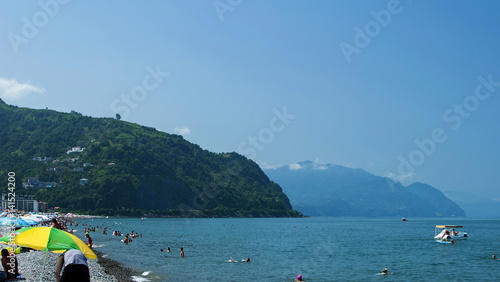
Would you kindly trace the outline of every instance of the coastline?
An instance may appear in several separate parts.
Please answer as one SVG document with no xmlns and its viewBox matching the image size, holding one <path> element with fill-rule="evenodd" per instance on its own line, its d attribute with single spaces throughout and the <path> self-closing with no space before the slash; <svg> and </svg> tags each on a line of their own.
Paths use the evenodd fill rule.
<svg viewBox="0 0 500 282">
<path fill-rule="evenodd" d="M 97 262 L 102 268 L 105 273 L 114 277 L 118 282 L 133 281 L 133 276 L 140 276 L 140 273 L 136 270 L 126 267 L 121 263 L 117 261 L 105 257 L 105 253 L 98 251 L 94 249 L 94 251 L 98 257 Z"/>
<path fill-rule="evenodd" d="M 44 281 L 55 281 L 55 266 L 57 259 L 60 254 L 50 252 L 46 252 L 31 250 L 33 251 L 23 252 L 15 255 L 18 259 L 19 271 L 22 277 L 27 281 L 40 281 L 40 279 Z M 97 260 L 89 259 L 87 261 L 90 271 L 91 281 L 102 282 L 125 282 L 134 281 L 133 276 L 140 276 L 139 271 L 123 266 L 120 262 L 107 258 L 105 253 L 94 249 L 97 256 Z M 0 234 L 7 234 L 9 230 L 8 227 L 2 226 L 0 228 Z M 3 244 L 0 249 L 8 247 L 10 245 Z"/>
</svg>

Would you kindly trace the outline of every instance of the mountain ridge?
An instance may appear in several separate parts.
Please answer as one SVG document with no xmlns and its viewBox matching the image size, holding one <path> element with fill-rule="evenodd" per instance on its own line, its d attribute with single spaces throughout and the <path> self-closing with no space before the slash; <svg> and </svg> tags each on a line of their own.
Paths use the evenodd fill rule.
<svg viewBox="0 0 500 282">
<path fill-rule="evenodd" d="M 377 176 L 359 168 L 350 168 L 332 164 L 322 164 L 310 161 L 304 161 L 274 169 L 264 169 L 270 179 L 278 183 L 289 197 L 293 207 L 304 214 L 314 216 L 395 216 L 408 217 L 412 216 L 427 217 L 441 217 L 445 216 L 456 217 L 466 216 L 465 212 L 455 203 L 447 198 L 441 191 L 429 185 L 421 183 L 416 183 L 406 186 L 389 178 Z"/>
</svg>

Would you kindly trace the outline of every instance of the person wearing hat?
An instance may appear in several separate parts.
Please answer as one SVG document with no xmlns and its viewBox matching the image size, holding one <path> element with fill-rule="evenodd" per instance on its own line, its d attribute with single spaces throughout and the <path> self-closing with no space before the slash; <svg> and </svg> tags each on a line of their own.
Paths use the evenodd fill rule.
<svg viewBox="0 0 500 282">
<path fill-rule="evenodd" d="M 299 281 L 304 281 L 302 275 L 299 274 L 299 276 L 298 274 L 295 280 L 296 282 Z"/>
</svg>

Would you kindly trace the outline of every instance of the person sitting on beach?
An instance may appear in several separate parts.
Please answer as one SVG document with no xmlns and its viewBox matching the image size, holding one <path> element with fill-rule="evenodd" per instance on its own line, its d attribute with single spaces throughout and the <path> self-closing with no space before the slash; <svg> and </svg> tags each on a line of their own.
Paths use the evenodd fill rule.
<svg viewBox="0 0 500 282">
<path fill-rule="evenodd" d="M 6 274 L 7 274 L 7 279 L 15 279 L 20 275 L 18 271 L 18 262 L 17 258 L 14 253 L 8 253 L 10 252 L 6 249 L 2 249 L 1 252 L 2 257 L 1 259 L 2 265 Z"/>
<path fill-rule="evenodd" d="M 56 266 L 55 272 L 56 282 L 90 282 L 90 275 L 89 268 L 87 263 L 87 259 L 81 251 L 74 249 L 70 249 L 60 255 L 57 261 Z M 60 275 L 62 270 L 62 276 Z"/>
</svg>

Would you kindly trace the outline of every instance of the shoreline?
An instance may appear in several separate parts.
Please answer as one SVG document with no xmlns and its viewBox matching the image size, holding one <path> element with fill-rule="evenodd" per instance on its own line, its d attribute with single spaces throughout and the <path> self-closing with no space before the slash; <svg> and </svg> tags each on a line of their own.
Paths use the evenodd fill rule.
<svg viewBox="0 0 500 282">
<path fill-rule="evenodd" d="M 27 281 L 37 281 L 41 279 L 44 281 L 55 281 L 55 264 L 60 254 L 50 252 L 34 251 L 23 252 L 16 255 L 19 265 L 19 271 L 22 277 Z M 101 251 L 93 249 L 98 259 L 88 259 L 87 261 L 90 271 L 91 281 L 102 282 L 125 282 L 134 281 L 133 276 L 141 276 L 141 271 L 126 267 L 121 263 L 112 259 L 107 258 L 105 253 Z M 0 226 L 0 234 L 6 234 L 10 231 L 8 227 L 4 226 Z M 10 245 L 6 244 L 0 247 L 0 250 L 7 247 Z"/>
<path fill-rule="evenodd" d="M 133 276 L 139 276 L 141 275 L 138 270 L 131 269 L 125 266 L 121 263 L 112 259 L 103 256 L 107 255 L 103 252 L 93 249 L 93 250 L 97 256 L 97 263 L 102 267 L 103 271 L 107 274 L 115 277 L 118 282 L 133 281 Z"/>
</svg>

